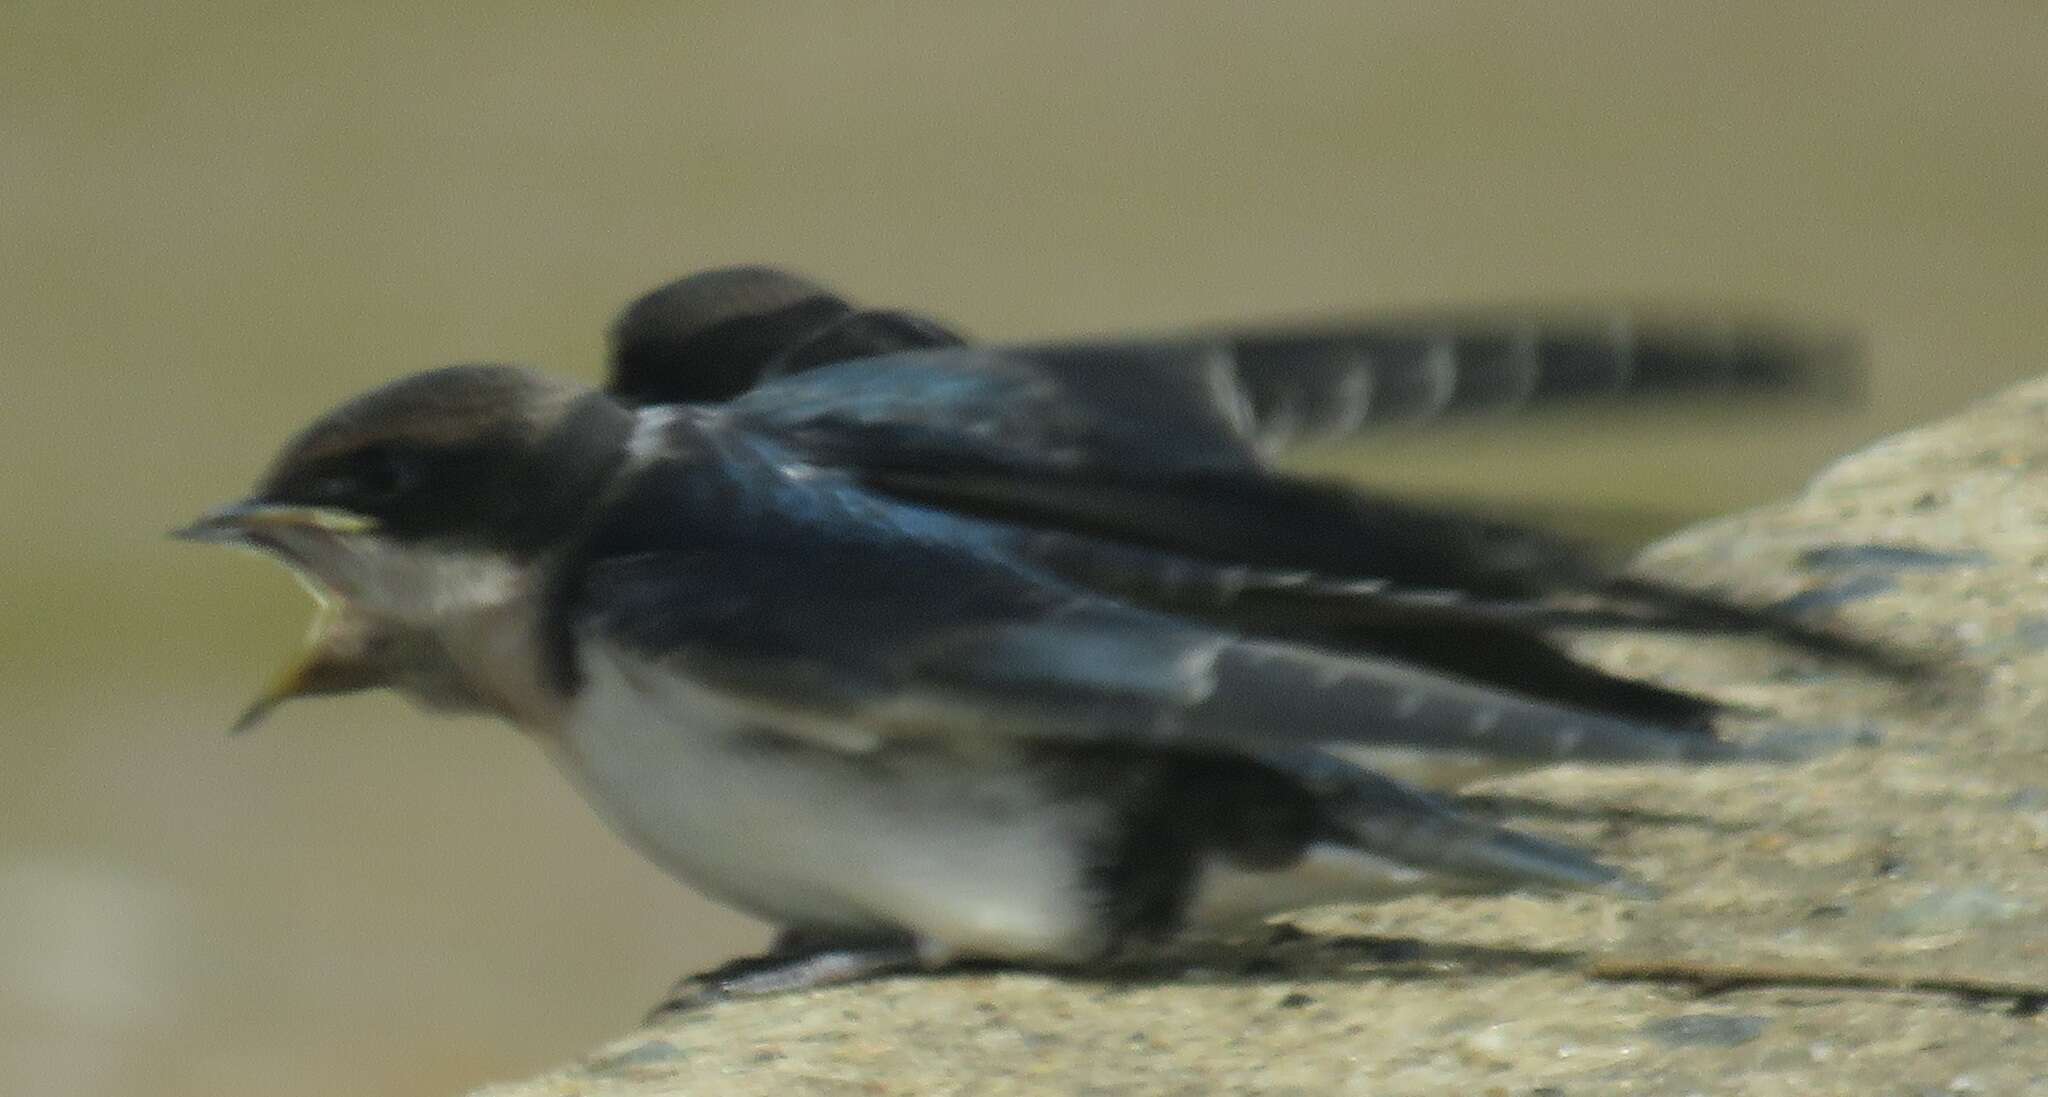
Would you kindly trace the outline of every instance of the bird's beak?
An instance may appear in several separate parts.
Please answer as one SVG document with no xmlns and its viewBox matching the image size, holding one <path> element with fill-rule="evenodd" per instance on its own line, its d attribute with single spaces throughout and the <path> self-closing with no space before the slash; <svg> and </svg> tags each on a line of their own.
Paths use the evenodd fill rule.
<svg viewBox="0 0 2048 1097">
<path fill-rule="evenodd" d="M 250 731 L 284 702 L 303 697 L 338 694 L 385 685 L 386 676 L 381 665 L 370 657 L 373 650 L 368 630 L 360 626 L 345 604 L 324 599 L 299 656 L 278 672 L 230 726 L 230 733 L 237 735 Z"/>
<path fill-rule="evenodd" d="M 269 534 L 306 530 L 335 534 L 356 534 L 374 532 L 378 525 L 373 519 L 350 511 L 333 508 L 247 500 L 211 510 L 189 525 L 172 531 L 170 535 L 176 539 L 208 543 L 246 544 L 261 547 Z"/>
<path fill-rule="evenodd" d="M 255 499 L 218 508 L 170 534 L 176 539 L 249 548 L 282 558 L 320 604 L 300 655 L 273 678 L 230 727 L 233 735 L 251 730 L 283 702 L 302 697 L 341 693 L 383 685 L 387 676 L 375 657 L 377 633 L 367 618 L 309 572 L 305 540 L 376 532 L 377 524 L 370 518 L 339 509 L 270 503 Z"/>
</svg>

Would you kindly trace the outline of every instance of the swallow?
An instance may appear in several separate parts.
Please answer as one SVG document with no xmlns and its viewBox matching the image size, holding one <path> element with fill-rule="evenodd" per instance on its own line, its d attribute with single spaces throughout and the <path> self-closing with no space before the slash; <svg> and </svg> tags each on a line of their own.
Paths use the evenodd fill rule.
<svg viewBox="0 0 2048 1097">
<path fill-rule="evenodd" d="M 1722 763 L 1781 757 L 1715 734 L 1716 701 L 1581 666 L 1553 637 L 1577 629 L 1757 634 L 1850 660 L 1873 649 L 1712 595 L 1602 571 L 1571 543 L 1534 530 L 1287 475 L 1268 464 L 1274 437 L 1355 432 L 1390 418 L 1650 390 L 1799 390 L 1833 365 L 1789 344 L 1724 332 L 1706 355 L 1699 333 L 1590 342 L 1525 330 L 1380 325 L 1031 347 L 979 347 L 914 314 L 858 309 L 798 278 L 748 267 L 687 278 L 633 304 L 614 327 L 612 378 L 596 390 L 507 364 L 446 367 L 395 380 L 324 414 L 285 445 L 248 495 L 178 532 L 282 560 L 322 603 L 307 650 L 237 722 L 246 729 L 288 699 L 389 687 L 432 709 L 497 714 L 538 741 L 621 836 L 683 882 L 781 928 L 776 948 L 686 981 L 671 1003 L 783 991 L 976 961 L 1075 969 L 1186 934 L 1227 933 L 1312 904 L 1534 888 L 1644 894 L 1643 886 L 1586 853 L 1470 815 L 1449 799 L 1356 763 L 1358 750 L 1505 762 Z"/>
</svg>

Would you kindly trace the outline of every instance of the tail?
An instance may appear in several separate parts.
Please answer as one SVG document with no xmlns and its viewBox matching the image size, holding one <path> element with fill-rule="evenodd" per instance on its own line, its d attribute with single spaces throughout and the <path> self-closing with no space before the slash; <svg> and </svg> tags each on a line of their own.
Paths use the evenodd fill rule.
<svg viewBox="0 0 2048 1097">
<path fill-rule="evenodd" d="M 1605 892 L 1639 899 L 1654 898 L 1654 890 L 1575 848 L 1504 828 L 1464 813 L 1445 800 L 1359 768 L 1320 751 L 1288 751 L 1265 756 L 1260 760 L 1294 777 L 1318 796 L 1328 829 L 1346 845 L 1372 857 L 1405 865 L 1447 879 L 1463 890 L 1487 892 L 1527 889 Z"/>
</svg>

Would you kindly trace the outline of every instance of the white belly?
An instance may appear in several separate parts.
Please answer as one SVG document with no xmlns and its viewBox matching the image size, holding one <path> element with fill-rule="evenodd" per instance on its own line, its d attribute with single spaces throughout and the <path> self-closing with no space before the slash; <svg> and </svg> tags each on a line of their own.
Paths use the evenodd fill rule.
<svg viewBox="0 0 2048 1097">
<path fill-rule="evenodd" d="M 1087 805 L 1053 803 L 1001 755 L 970 760 L 933 751 L 852 752 L 750 732 L 738 707 L 626 657 L 585 657 L 585 685 L 556 742 L 559 761 L 618 832 L 664 868 L 720 900 L 785 926 L 815 929 L 910 931 L 936 955 L 1078 960 L 1100 948 L 1104 937 L 1086 890 L 1080 838 L 1096 821 Z"/>
</svg>

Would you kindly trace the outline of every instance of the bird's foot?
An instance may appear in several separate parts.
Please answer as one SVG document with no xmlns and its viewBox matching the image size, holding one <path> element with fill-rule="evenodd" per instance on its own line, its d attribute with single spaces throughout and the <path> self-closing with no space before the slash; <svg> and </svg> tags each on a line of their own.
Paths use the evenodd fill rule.
<svg viewBox="0 0 2048 1097">
<path fill-rule="evenodd" d="M 649 1021 L 726 1000 L 767 995 L 839 985 L 923 967 L 925 962 L 913 941 L 902 937 L 858 939 L 820 936 L 785 930 L 765 954 L 734 959 L 706 972 L 690 975 L 679 980 L 648 1016 Z"/>
</svg>

